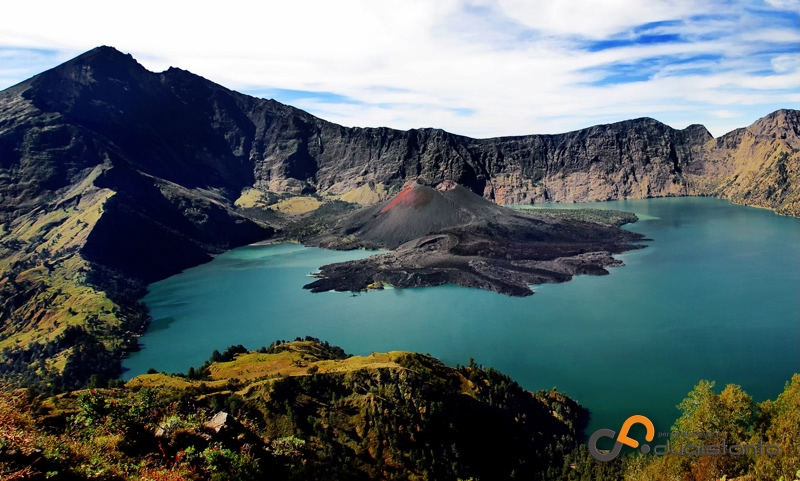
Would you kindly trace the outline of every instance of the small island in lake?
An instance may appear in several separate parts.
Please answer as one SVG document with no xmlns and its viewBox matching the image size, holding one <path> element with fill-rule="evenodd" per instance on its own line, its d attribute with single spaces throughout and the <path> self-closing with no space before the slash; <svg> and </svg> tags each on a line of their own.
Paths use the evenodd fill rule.
<svg viewBox="0 0 800 481">
<path fill-rule="evenodd" d="M 407 184 L 395 197 L 377 205 L 341 215 L 330 221 L 328 230 L 301 237 L 303 244 L 331 249 L 376 248 L 393 249 L 388 253 L 368 258 L 323 266 L 313 282 L 304 287 L 314 292 L 335 291 L 358 291 L 390 285 L 397 287 L 419 287 L 452 284 L 489 290 L 520 298 L 534 293 L 528 285 L 568 281 L 576 274 L 606 275 L 608 267 L 621 266 L 622 262 L 613 258 L 613 254 L 644 247 L 630 243 L 643 240 L 643 235 L 620 229 L 619 225 L 637 221 L 636 215 L 613 211 L 605 215 L 596 210 L 565 216 L 563 211 L 517 210 L 500 206 L 451 181 L 428 185 L 417 180 Z"/>
</svg>

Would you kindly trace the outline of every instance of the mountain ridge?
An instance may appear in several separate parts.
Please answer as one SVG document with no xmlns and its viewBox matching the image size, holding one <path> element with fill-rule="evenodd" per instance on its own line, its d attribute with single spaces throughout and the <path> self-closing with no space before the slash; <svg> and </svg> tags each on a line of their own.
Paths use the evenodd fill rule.
<svg viewBox="0 0 800 481">
<path fill-rule="evenodd" d="M 337 125 L 290 106 L 241 94 L 177 67 L 151 73 L 130 56 L 109 47 L 100 47 L 0 92 L 0 348 L 12 349 L 14 360 L 34 361 L 49 347 L 64 355 L 44 366 L 42 373 L 70 368 L 68 353 L 92 353 L 100 349 L 72 344 L 86 338 L 69 330 L 78 327 L 101 341 L 113 357 L 130 350 L 146 325 L 146 310 L 138 303 L 146 284 L 207 261 L 221 251 L 270 238 L 287 229 L 287 216 L 270 209 L 269 202 L 299 195 L 314 195 L 318 204 L 331 211 L 351 209 L 338 198 L 374 204 L 397 194 L 407 182 L 422 178 L 432 183 L 453 181 L 500 205 L 550 201 L 564 202 L 681 195 L 712 195 L 798 217 L 798 110 L 780 110 L 746 128 L 715 139 L 699 124 L 679 131 L 648 117 L 557 134 L 474 139 L 437 129 L 350 128 Z M 103 354 L 93 364 L 105 376 L 115 376 Z M 249 194 L 253 204 L 238 203 Z M 92 369 L 76 369 L 86 376 Z"/>
<path fill-rule="evenodd" d="M 691 173 L 702 170 L 711 149 L 704 145 L 714 139 L 703 126 L 696 124 L 677 130 L 648 117 L 595 126 L 560 134 L 514 136 L 475 139 L 432 128 L 413 129 L 401 131 L 384 127 L 342 127 L 273 100 L 258 99 L 235 92 L 194 74 L 174 67 L 160 73 L 149 72 L 132 58 L 108 47 L 101 47 L 47 72 L 69 79 L 99 82 L 87 72 L 84 64 L 95 65 L 97 58 L 111 56 L 137 74 L 156 78 L 173 90 L 187 82 L 212 94 L 201 102 L 217 103 L 215 112 L 234 112 L 236 118 L 225 120 L 234 127 L 223 132 L 229 144 L 225 149 L 217 141 L 212 153 L 227 161 L 224 168 L 197 155 L 191 159 L 198 167 L 206 169 L 207 180 L 226 172 L 229 188 L 253 187 L 281 193 L 324 192 L 342 194 L 370 182 L 398 188 L 403 182 L 420 176 L 434 180 L 454 180 L 501 204 L 549 201 L 583 201 L 675 195 L 713 195 L 734 197 L 734 193 L 702 188 L 709 183 L 697 182 Z M 147 164 L 142 166 L 155 175 L 184 184 L 194 179 Z M 791 205 L 781 210 L 780 200 L 771 195 L 757 201 L 759 206 L 778 208 L 780 212 L 797 215 Z M 786 110 L 783 117 L 794 119 L 791 135 L 797 137 L 796 121 L 799 112 Z M 175 162 L 182 156 L 158 152 Z M 181 100 L 185 105 L 191 99 L 182 94 Z M 737 135 L 735 131 L 719 138 Z"/>
</svg>

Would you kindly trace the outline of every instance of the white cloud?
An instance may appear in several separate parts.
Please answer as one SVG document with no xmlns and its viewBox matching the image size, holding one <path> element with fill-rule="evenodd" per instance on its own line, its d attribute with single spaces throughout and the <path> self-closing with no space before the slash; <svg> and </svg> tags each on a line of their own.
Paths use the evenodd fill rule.
<svg viewBox="0 0 800 481">
<path fill-rule="evenodd" d="M 720 13 L 719 6 L 712 2 L 697 2 L 693 0 L 658 0 L 638 1 L 616 0 L 499 0 L 498 5 L 506 15 L 532 28 L 552 34 L 567 34 L 599 39 L 648 23 L 682 19 L 693 15 L 713 13 Z"/>
<path fill-rule="evenodd" d="M 783 10 L 792 10 L 796 12 L 800 6 L 800 2 L 797 0 L 765 0 L 765 3 L 775 8 Z"/>
<path fill-rule="evenodd" d="M 764 42 L 787 43 L 791 42 L 796 43 L 800 38 L 800 32 L 795 29 L 774 29 L 765 28 L 744 32 L 741 36 L 741 40 L 745 42 Z"/>
<path fill-rule="evenodd" d="M 771 61 L 772 67 L 775 72 L 779 73 L 783 73 L 795 71 L 800 67 L 800 56 L 788 55 L 781 55 L 783 56 L 774 57 Z"/>
<path fill-rule="evenodd" d="M 237 90 L 258 91 L 285 89 L 335 93 L 357 103 L 339 103 L 310 96 L 293 103 L 329 120 L 348 125 L 406 127 L 432 126 L 474 136 L 552 133 L 639 116 L 651 116 L 678 126 L 703 121 L 715 135 L 728 126 L 711 112 L 739 112 L 748 123 L 778 107 L 796 107 L 800 83 L 797 54 L 779 50 L 800 37 L 792 23 L 761 19 L 743 4 L 717 0 L 704 3 L 680 0 L 570 0 L 525 2 L 521 0 L 370 1 L 366 0 L 269 2 L 230 1 L 225 4 L 142 1 L 126 9 L 108 1 L 45 2 L 34 17 L 20 1 L 5 5 L 0 22 L 0 46 L 15 50 L 36 48 L 56 51 L 44 60 L 32 53 L 0 56 L 0 89 L 101 43 L 132 53 L 148 69 L 159 71 L 175 65 Z M 636 27 L 657 22 L 647 28 L 647 35 L 680 35 L 682 42 L 636 43 Z M 624 40 L 632 44 L 602 49 L 588 49 L 595 41 Z M 618 83 L 623 77 L 604 84 L 604 78 L 636 76 L 637 82 Z"/>
<path fill-rule="evenodd" d="M 740 113 L 735 111 L 727 110 L 714 110 L 707 113 L 713 117 L 725 119 L 734 118 L 740 117 Z"/>
</svg>

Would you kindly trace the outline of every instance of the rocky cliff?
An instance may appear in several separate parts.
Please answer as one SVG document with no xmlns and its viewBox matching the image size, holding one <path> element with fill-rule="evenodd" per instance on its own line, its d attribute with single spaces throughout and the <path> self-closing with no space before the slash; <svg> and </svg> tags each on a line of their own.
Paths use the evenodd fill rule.
<svg viewBox="0 0 800 481">
<path fill-rule="evenodd" d="M 217 252 L 270 237 L 283 224 L 277 212 L 258 208 L 263 199 L 299 194 L 317 196 L 308 205 L 336 198 L 376 204 L 399 192 L 407 180 L 454 181 L 497 203 L 565 202 L 679 195 L 713 195 L 798 216 L 798 110 L 782 110 L 716 140 L 699 124 L 679 131 L 652 119 L 636 119 L 562 134 L 473 139 L 434 129 L 345 128 L 281 103 L 240 94 L 177 67 L 155 74 L 111 47 L 99 47 L 0 93 L 0 347 L 22 348 L 36 342 L 58 351 L 82 336 L 66 335 L 68 326 L 83 326 L 104 339 L 104 345 L 118 354 L 129 347 L 144 323 L 143 309 L 135 305 L 144 285 L 210 259 Z M 33 366 L 41 351 L 14 358 L 22 365 Z M 60 370 L 69 362 L 65 358 L 32 371 Z"/>
<path fill-rule="evenodd" d="M 796 217 L 800 214 L 798 171 L 800 164 L 800 140 L 798 136 L 800 129 L 800 116 L 796 110 L 779 110 L 757 121 L 749 127 L 737 129 L 703 145 L 702 162 L 697 165 L 697 170 L 687 172 L 686 179 L 691 184 L 695 193 L 730 199 L 734 203 L 774 209 L 777 213 Z"/>
<path fill-rule="evenodd" d="M 236 93 L 176 67 L 160 73 L 148 72 L 132 58 L 108 47 L 100 47 L 3 92 L 0 101 L 0 157 L 8 181 L 0 184 L 5 213 L 37 206 L 43 193 L 75 183 L 83 170 L 107 160 L 190 189 L 210 189 L 231 203 L 248 186 L 270 192 L 344 194 L 366 186 L 398 190 L 406 180 L 422 177 L 432 181 L 453 180 L 501 204 L 586 201 L 681 195 L 716 195 L 797 215 L 797 165 L 798 111 L 782 110 L 716 140 L 699 124 L 678 131 L 653 119 L 641 118 L 562 134 L 473 139 L 434 129 L 345 128 L 285 105 Z"/>
</svg>

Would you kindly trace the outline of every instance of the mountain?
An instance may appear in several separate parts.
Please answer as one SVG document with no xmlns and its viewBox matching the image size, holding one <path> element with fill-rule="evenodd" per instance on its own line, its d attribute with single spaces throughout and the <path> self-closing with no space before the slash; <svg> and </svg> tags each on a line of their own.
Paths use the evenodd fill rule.
<svg viewBox="0 0 800 481">
<path fill-rule="evenodd" d="M 704 160 L 699 169 L 685 176 L 699 193 L 729 199 L 735 203 L 775 209 L 777 213 L 799 217 L 800 186 L 798 169 L 800 165 L 798 132 L 800 132 L 800 117 L 795 110 L 779 110 L 757 121 L 749 127 L 737 129 L 703 145 Z"/>
<path fill-rule="evenodd" d="M 322 266 L 316 281 L 305 286 L 315 292 L 330 290 L 353 291 L 381 288 L 385 285 L 402 288 L 453 284 L 490 290 L 513 296 L 533 295 L 530 285 L 571 280 L 575 274 L 606 275 L 605 267 L 623 265 L 611 255 L 643 247 L 629 242 L 643 240 L 644 236 L 621 229 L 620 225 L 638 220 L 635 215 L 614 211 L 608 213 L 619 216 L 617 222 L 599 218 L 587 218 L 592 214 L 582 210 L 583 219 L 561 217 L 562 211 L 522 209 L 511 209 L 500 206 L 451 181 L 429 186 L 414 181 L 393 198 L 380 204 L 332 219 L 323 235 L 300 240 L 307 245 L 331 248 L 379 247 L 392 249 L 392 252 L 354 261 Z"/>
<path fill-rule="evenodd" d="M 434 129 L 345 128 L 281 103 L 240 94 L 177 67 L 159 73 L 149 72 L 132 58 L 110 47 L 98 47 L 0 93 L 0 347 L 4 353 L 0 371 L 17 373 L 28 379 L 49 379 L 47 373 L 69 373 L 74 379 L 63 386 L 81 385 L 92 372 L 113 379 L 119 364 L 111 361 L 136 346 L 136 338 L 147 325 L 146 309 L 138 303 L 148 283 L 209 260 L 223 250 L 292 232 L 298 221 L 291 213 L 322 206 L 309 216 L 320 233 L 327 228 L 325 217 L 315 212 L 342 212 L 353 207 L 338 200 L 378 204 L 399 193 L 407 182 L 421 178 L 430 183 L 453 181 L 498 204 L 677 195 L 715 195 L 797 216 L 798 110 L 781 110 L 748 128 L 714 139 L 702 125 L 676 130 L 652 119 L 636 119 L 562 134 L 473 139 Z"/>
<path fill-rule="evenodd" d="M 584 201 L 676 195 L 722 195 L 736 198 L 749 185 L 718 187 L 732 174 L 766 177 L 772 159 L 786 151 L 790 160 L 797 157 L 798 111 L 782 109 L 752 125 L 715 139 L 699 124 L 678 131 L 647 117 L 562 134 L 473 139 L 434 129 L 345 128 L 271 100 L 258 99 L 230 91 L 203 78 L 173 67 L 162 73 L 150 73 L 129 56 L 108 47 L 100 47 L 2 92 L 1 110 L 4 121 L 0 149 L 5 167 L 34 163 L 11 179 L 31 184 L 8 193 L 9 183 L 3 185 L 4 212 L 34 207 L 41 194 L 70 184 L 81 170 L 109 161 L 191 189 L 211 189 L 229 199 L 249 187 L 271 192 L 344 194 L 361 187 L 387 186 L 398 190 L 405 181 L 422 177 L 433 181 L 452 180 L 504 205 L 546 201 Z M 797 192 L 785 183 L 796 184 L 796 170 L 788 169 L 785 177 L 776 176 L 777 188 L 751 200 L 764 207 L 781 208 Z"/>
<path fill-rule="evenodd" d="M 407 242 L 437 231 L 490 222 L 501 222 L 515 217 L 515 213 L 473 193 L 464 187 L 448 181 L 433 187 L 413 181 L 394 197 L 373 207 L 356 211 L 330 227 L 330 233 L 339 236 L 354 235 L 365 241 L 375 243 L 384 248 L 394 249 Z"/>
</svg>

